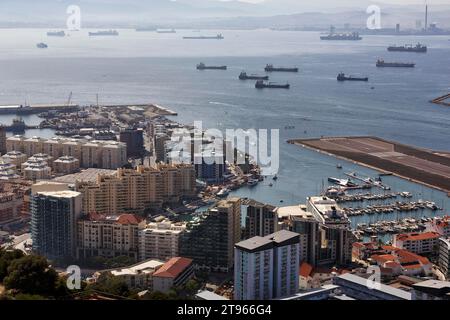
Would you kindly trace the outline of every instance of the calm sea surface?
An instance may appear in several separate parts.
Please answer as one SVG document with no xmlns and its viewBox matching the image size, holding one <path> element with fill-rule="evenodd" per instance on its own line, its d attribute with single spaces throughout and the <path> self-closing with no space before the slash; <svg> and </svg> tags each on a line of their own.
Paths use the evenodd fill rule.
<svg viewBox="0 0 450 320">
<path fill-rule="evenodd" d="M 296 138 L 348 135 L 373 135 L 409 144 L 441 150 L 450 151 L 450 109 L 428 103 L 431 99 L 450 91 L 450 42 L 447 37 L 410 37 L 366 36 L 359 42 L 320 42 L 318 32 L 281 32 L 265 30 L 245 31 L 204 31 L 205 36 L 222 32 L 226 40 L 181 40 L 182 36 L 199 34 L 183 30 L 175 34 L 138 33 L 133 30 L 119 30 L 120 37 L 87 37 L 88 30 L 72 33 L 66 38 L 46 38 L 46 30 L 32 29 L 10 30 L 0 30 L 0 104 L 41 103 L 64 103 L 73 91 L 73 103 L 94 105 L 97 93 L 101 103 L 157 103 L 179 112 L 177 120 L 186 124 L 201 119 L 205 128 L 280 128 L 280 168 L 278 181 L 270 188 L 268 180 L 258 186 L 237 191 L 237 195 L 250 197 L 276 205 L 290 205 L 304 202 L 306 197 L 320 192 L 330 176 L 344 177 L 343 173 L 349 171 L 375 176 L 377 172 L 288 144 L 286 140 Z M 271 74 L 271 81 L 291 83 L 291 90 L 255 90 L 253 81 L 240 81 L 236 78 L 242 70 L 252 73 L 262 73 L 267 62 L 279 66 L 298 66 L 300 70 L 299 74 L 279 73 Z M 441 192 L 393 177 L 386 177 L 383 181 L 397 191 L 411 191 L 416 199 L 433 200 L 440 206 L 450 210 L 450 199 Z M 390 53 L 385 50 L 389 44 L 423 43 L 429 46 L 428 54 Z M 416 62 L 415 69 L 375 68 L 376 58 L 383 58 L 387 61 Z M 369 76 L 369 83 L 338 83 L 335 76 L 341 71 L 349 74 Z M 202 61 L 207 64 L 228 65 L 228 71 L 197 71 L 194 66 Z M 353 218 L 354 223 L 377 219 L 396 219 L 396 214 Z M 27 135 L 51 136 L 51 131 L 30 130 Z M 400 215 L 431 216 L 433 212 L 424 210 Z M 35 116 L 23 117 L 27 124 L 37 124 L 40 120 Z M 0 115 L 0 122 L 9 124 L 14 116 Z M 46 42 L 49 49 L 36 49 L 37 42 Z M 338 162 L 344 166 L 343 171 L 336 168 Z M 296 126 L 286 131 L 285 126 Z"/>
</svg>

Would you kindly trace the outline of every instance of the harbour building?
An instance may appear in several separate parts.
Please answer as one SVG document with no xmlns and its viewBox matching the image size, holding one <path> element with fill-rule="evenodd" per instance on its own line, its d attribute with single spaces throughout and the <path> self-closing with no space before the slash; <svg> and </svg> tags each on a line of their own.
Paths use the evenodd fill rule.
<svg viewBox="0 0 450 320">
<path fill-rule="evenodd" d="M 31 196 L 31 235 L 33 243 L 32 248 L 35 253 L 42 255 L 50 259 L 61 260 L 74 257 L 76 249 L 76 228 L 77 220 L 81 217 L 82 207 L 82 197 L 79 192 L 65 190 L 61 191 L 54 191 L 40 192 L 36 193 Z"/>
<path fill-rule="evenodd" d="M 266 300 L 285 297 L 297 293 L 299 288 L 299 234 L 284 229 L 273 234 L 263 237 L 257 236 L 243 241 L 236 244 L 235 249 L 234 286 L 235 287 L 234 296 L 235 300 Z"/>
<path fill-rule="evenodd" d="M 234 245 L 240 241 L 240 236 L 241 198 L 228 198 L 230 199 L 220 201 L 211 209 L 187 223 L 186 230 L 183 234 L 180 240 L 180 255 L 194 260 L 194 263 L 197 269 L 220 272 L 227 272 L 233 268 L 234 254 Z"/>
</svg>

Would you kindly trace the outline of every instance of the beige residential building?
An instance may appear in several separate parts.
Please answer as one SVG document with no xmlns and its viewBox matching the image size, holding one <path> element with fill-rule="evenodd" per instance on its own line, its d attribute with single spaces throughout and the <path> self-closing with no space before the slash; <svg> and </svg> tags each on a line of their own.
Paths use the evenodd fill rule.
<svg viewBox="0 0 450 320">
<path fill-rule="evenodd" d="M 181 234 L 186 230 L 186 223 L 172 223 L 170 220 L 158 223 L 150 223 L 143 229 L 139 231 L 139 260 L 154 259 L 159 259 L 164 261 L 179 255 L 179 241 Z"/>
<path fill-rule="evenodd" d="M 53 164 L 55 173 L 62 174 L 71 174 L 77 172 L 80 168 L 80 161 L 77 159 L 73 157 L 69 156 L 63 156 L 55 160 Z"/>
<path fill-rule="evenodd" d="M 15 168 L 20 168 L 22 163 L 26 162 L 28 158 L 28 156 L 20 151 L 10 151 L 1 157 L 6 162 L 13 164 L 17 167 Z"/>
<path fill-rule="evenodd" d="M 99 175 L 96 182 L 77 182 L 76 189 L 84 194 L 84 212 L 96 212 L 109 215 L 115 215 L 125 212 L 132 212 L 137 213 L 149 208 L 160 208 L 164 202 L 178 202 L 183 197 L 190 197 L 195 195 L 195 171 L 192 165 L 177 165 L 175 166 L 159 166 L 155 168 L 140 166 L 136 169 L 118 169 L 116 175 Z"/>
<path fill-rule="evenodd" d="M 6 143 L 7 151 L 19 151 L 24 153 L 30 157 L 36 154 L 44 153 L 56 159 L 62 156 L 69 156 L 80 160 L 80 166 L 84 168 L 94 168 L 117 169 L 127 163 L 127 149 L 126 144 L 114 141 L 91 141 L 83 139 L 61 138 L 46 139 L 37 137 L 29 138 L 25 138 L 21 136 L 14 136 L 7 139 Z"/>
<path fill-rule="evenodd" d="M 31 180 L 33 181 L 38 180 L 47 179 L 51 178 L 51 169 L 45 161 L 43 161 L 35 160 L 35 161 L 22 164 L 22 170 L 23 178 L 27 180 Z"/>
<path fill-rule="evenodd" d="M 123 214 L 119 216 L 108 216 L 92 213 L 77 222 L 77 258 L 84 258 L 99 256 L 108 257 L 127 256 L 136 260 L 138 259 L 138 230 L 145 227 L 145 221 L 140 217 L 130 214 Z"/>
</svg>

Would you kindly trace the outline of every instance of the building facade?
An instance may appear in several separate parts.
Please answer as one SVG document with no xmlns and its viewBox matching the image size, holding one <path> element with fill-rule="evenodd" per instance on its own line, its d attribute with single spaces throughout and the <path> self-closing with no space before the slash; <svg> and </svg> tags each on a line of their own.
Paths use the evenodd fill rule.
<svg viewBox="0 0 450 320">
<path fill-rule="evenodd" d="M 32 247 L 34 252 L 50 259 L 58 259 L 74 258 L 76 249 L 76 227 L 77 221 L 81 216 L 81 206 L 82 208 L 81 194 L 77 192 L 64 190 L 66 191 L 59 191 L 39 192 L 31 196 L 31 232 L 33 244 Z"/>
<path fill-rule="evenodd" d="M 206 212 L 201 216 L 195 218 L 187 224 L 186 229 L 180 240 L 180 256 L 187 257 L 193 259 L 196 268 L 211 271 L 227 272 L 233 267 L 234 255 L 234 245 L 240 241 L 240 229 L 241 199 L 237 198 L 230 198 L 218 202 L 216 206 Z"/>
<path fill-rule="evenodd" d="M 263 237 L 267 235 L 271 234 L 277 231 L 278 218 L 275 207 L 270 205 L 257 202 L 253 200 L 247 203 L 247 207 L 245 219 L 245 226 L 243 234 L 243 239 L 248 239 L 257 236 Z"/>
<path fill-rule="evenodd" d="M 235 249 L 234 285 L 235 287 L 234 296 L 236 300 L 265 300 L 284 297 L 292 295 L 298 292 L 299 286 L 299 235 L 284 229 L 273 234 L 263 237 L 254 237 L 243 241 L 236 244 Z"/>
<path fill-rule="evenodd" d="M 118 169 L 116 175 L 98 175 L 96 182 L 78 182 L 75 189 L 83 194 L 83 207 L 85 212 L 95 212 L 108 215 L 116 215 L 123 212 L 140 213 L 149 208 L 159 208 L 165 203 L 175 203 L 180 201 L 184 197 L 191 197 L 195 196 L 195 172 L 192 166 L 188 165 L 160 165 L 156 168 L 140 166 L 135 170 L 131 169 Z"/>
<path fill-rule="evenodd" d="M 425 232 L 423 233 L 417 233 L 399 234 L 393 237 L 393 246 L 398 248 L 407 250 L 417 254 L 432 254 L 438 252 L 438 240 L 440 236 L 437 232 Z"/>
<path fill-rule="evenodd" d="M 62 156 L 69 156 L 80 160 L 80 166 L 84 168 L 93 168 L 116 169 L 121 167 L 127 163 L 127 147 L 124 143 L 113 141 L 102 141 L 79 139 L 59 138 L 47 139 L 36 137 L 30 138 L 26 138 L 22 136 L 14 136 L 7 139 L 6 144 L 8 152 L 13 151 L 19 151 L 24 153 L 29 157 L 41 153 L 47 154 L 56 160 Z"/>
<path fill-rule="evenodd" d="M 180 238 L 185 230 L 187 225 L 183 223 L 173 223 L 169 221 L 165 221 L 163 222 L 147 224 L 144 228 L 139 231 L 139 260 L 153 259 L 166 260 L 179 255 Z"/>
<path fill-rule="evenodd" d="M 77 258 L 85 259 L 91 257 L 95 257 L 99 256 L 111 258 L 122 256 L 126 256 L 138 261 L 138 231 L 145 226 L 145 221 L 140 217 L 130 214 L 124 214 L 117 216 L 106 216 L 92 213 L 77 222 Z"/>
</svg>

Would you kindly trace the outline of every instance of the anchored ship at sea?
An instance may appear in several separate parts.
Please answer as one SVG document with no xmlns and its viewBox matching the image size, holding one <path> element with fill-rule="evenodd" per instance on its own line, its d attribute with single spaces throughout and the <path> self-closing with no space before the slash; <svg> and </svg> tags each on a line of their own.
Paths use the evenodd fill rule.
<svg viewBox="0 0 450 320">
<path fill-rule="evenodd" d="M 269 80 L 269 76 L 265 76 L 253 75 L 249 75 L 245 72 L 241 72 L 239 76 L 239 79 L 242 80 Z"/>
<path fill-rule="evenodd" d="M 37 48 L 43 49 L 48 48 L 48 45 L 44 43 L 39 43 L 35 46 L 37 46 Z"/>
<path fill-rule="evenodd" d="M 267 64 L 269 65 L 266 65 L 265 70 L 267 72 L 297 72 L 300 70 L 296 67 L 292 68 L 280 67 L 275 67 L 271 64 Z"/>
<path fill-rule="evenodd" d="M 47 31 L 47 36 L 60 37 L 64 37 L 66 35 L 65 32 L 66 31 L 49 31 L 48 33 Z"/>
<path fill-rule="evenodd" d="M 134 30 L 137 32 L 152 32 L 157 31 L 157 28 L 155 27 L 139 27 Z"/>
<path fill-rule="evenodd" d="M 255 85 L 255 88 L 259 89 L 268 88 L 288 89 L 290 88 L 290 84 L 279 84 L 271 82 L 267 83 L 266 82 L 262 80 L 258 80 Z"/>
<path fill-rule="evenodd" d="M 176 33 L 176 30 L 174 29 L 157 29 L 156 32 L 159 33 L 163 33 L 161 34 L 168 33 Z"/>
<path fill-rule="evenodd" d="M 378 67 L 400 67 L 409 68 L 413 68 L 415 67 L 415 63 L 409 63 L 391 62 L 386 62 L 382 59 L 378 59 L 376 65 Z"/>
<path fill-rule="evenodd" d="M 227 66 L 208 66 L 203 63 L 199 63 L 197 66 L 197 70 L 227 70 Z"/>
<path fill-rule="evenodd" d="M 323 40 L 348 40 L 353 41 L 362 40 L 362 38 L 359 34 L 358 32 L 346 33 L 337 33 L 331 32 L 327 35 L 321 36 L 320 39 Z"/>
<path fill-rule="evenodd" d="M 89 32 L 89 36 L 118 36 L 119 34 L 117 30 L 107 30 L 105 31 Z"/>
<path fill-rule="evenodd" d="M 410 45 L 398 46 L 390 46 L 386 49 L 389 51 L 394 52 L 407 52 L 426 53 L 427 51 L 427 46 L 426 46 L 419 43 L 418 44 L 414 46 Z"/>
<path fill-rule="evenodd" d="M 337 80 L 340 81 L 368 81 L 368 77 L 361 77 L 347 76 L 343 73 L 339 73 L 337 77 Z"/>
<path fill-rule="evenodd" d="M 222 34 L 218 34 L 215 36 L 184 36 L 183 39 L 200 40 L 206 40 L 210 39 L 215 40 L 220 40 L 224 39 L 223 35 Z"/>
</svg>

